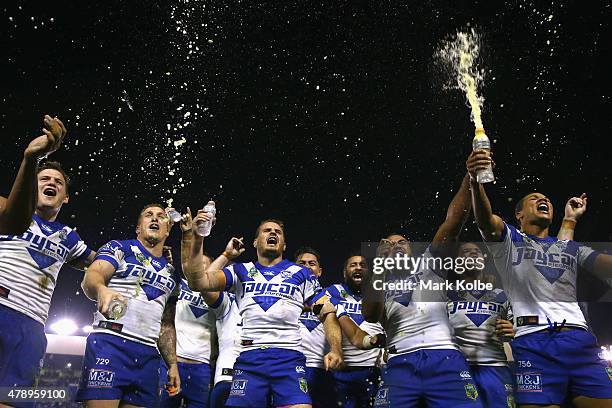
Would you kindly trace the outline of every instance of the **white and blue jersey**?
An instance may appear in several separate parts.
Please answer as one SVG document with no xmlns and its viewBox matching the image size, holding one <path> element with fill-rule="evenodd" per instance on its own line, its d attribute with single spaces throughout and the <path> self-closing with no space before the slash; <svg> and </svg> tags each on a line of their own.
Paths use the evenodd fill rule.
<svg viewBox="0 0 612 408">
<path fill-rule="evenodd" d="M 299 324 L 299 317 L 302 312 L 304 304 L 310 304 L 321 289 L 317 279 L 310 269 L 285 260 L 280 262 L 271 266 L 264 266 L 258 263 L 242 263 L 229 266 L 223 269 L 226 279 L 226 292 L 235 287 L 236 298 L 243 324 L 241 337 L 242 343 L 242 351 L 252 350 L 262 348 L 278 348 L 294 350 L 298 350 L 301 344 Z"/>
<path fill-rule="evenodd" d="M 384 333 L 384 329 L 380 323 L 372 323 L 365 321 L 361 311 L 362 307 L 362 299 L 361 295 L 352 292 L 346 284 L 335 284 L 326 289 L 327 294 L 343 306 L 348 315 L 355 323 L 362 330 L 370 335 Z M 380 353 L 381 349 L 376 348 L 369 350 L 363 350 L 359 349 L 350 343 L 346 336 L 343 336 L 342 343 L 345 364 L 350 367 L 371 367 L 375 366 Z"/>
<path fill-rule="evenodd" d="M 310 311 L 306 311 L 301 314 L 299 318 L 300 334 L 301 334 L 302 344 L 301 350 L 306 358 L 306 366 L 316 368 L 325 368 L 324 361 L 324 357 L 329 351 L 329 346 L 326 339 L 323 323 L 318 318 L 315 314 Z"/>
<path fill-rule="evenodd" d="M 416 285 L 416 290 L 386 291 L 385 312 L 386 316 L 385 327 L 390 358 L 396 355 L 408 353 L 423 349 L 450 349 L 459 350 L 453 338 L 453 330 L 447 314 L 447 296 L 445 292 L 425 289 L 418 286 L 421 281 L 425 282 L 430 281 L 440 284 L 444 283 L 444 279 L 430 269 L 422 267 L 414 273 L 409 275 L 408 279 Z M 423 256 L 432 257 L 429 248 Z"/>
<path fill-rule="evenodd" d="M 587 323 L 577 302 L 576 283 L 578 266 L 589 268 L 597 255 L 595 251 L 574 241 L 560 241 L 552 237 L 541 238 L 521 232 L 511 225 L 505 224 L 501 242 L 487 242 L 488 246 L 501 277 L 504 289 L 511 301 L 517 328 L 516 338 L 566 321 L 564 326 L 572 326 L 587 329 Z"/>
<path fill-rule="evenodd" d="M 57 280 L 59 272 L 64 263 L 89 256 L 91 251 L 73 229 L 58 222 L 47 221 L 33 213 L 33 220 L 27 231 L 20 236 L 12 235 L 0 235 L 0 304 L 17 311 L 31 318 L 44 325 L 47 318 L 52 296 Z"/>
<path fill-rule="evenodd" d="M 228 292 L 220 292 L 219 297 L 215 303 L 209 307 L 213 312 L 216 318 L 216 326 L 219 352 L 217 357 L 215 369 L 214 384 L 224 381 L 231 381 L 232 377 L 234 364 L 240 353 L 240 340 L 242 325 L 241 319 L 235 299 L 235 294 Z"/>
<path fill-rule="evenodd" d="M 492 290 L 472 290 L 448 291 L 448 313 L 451 325 L 454 329 L 456 341 L 467 360 L 471 364 L 498 366 L 506 366 L 507 362 L 501 339 L 496 333 L 496 319 L 512 320 L 510 303 L 503 290 L 497 288 Z"/>
<path fill-rule="evenodd" d="M 160 333 L 162 315 L 167 302 L 172 295 L 178 297 L 180 290 L 180 283 L 181 279 L 177 272 L 169 265 L 164 257 L 155 257 L 136 239 L 121 241 L 111 241 L 101 247 L 96 256 L 96 260 L 103 260 L 112 264 L 115 270 L 107 286 L 128 299 L 126 314 L 117 320 L 109 321 L 97 310 L 94 316 L 93 332 L 111 334 L 144 344 L 155 347 Z"/>
<path fill-rule="evenodd" d="M 209 308 L 199 292 L 194 292 L 190 289 L 186 280 L 182 279 L 180 283 L 180 292 L 176 308 L 175 320 L 176 336 L 176 352 L 177 356 L 205 363 L 210 365 L 211 345 L 211 331 L 214 330 L 214 320 L 209 313 Z"/>
</svg>

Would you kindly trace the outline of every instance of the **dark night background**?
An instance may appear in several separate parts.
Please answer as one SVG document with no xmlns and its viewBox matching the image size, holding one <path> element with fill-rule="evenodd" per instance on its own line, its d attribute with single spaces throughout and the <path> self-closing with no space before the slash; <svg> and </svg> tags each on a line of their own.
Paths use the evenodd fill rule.
<svg viewBox="0 0 612 408">
<path fill-rule="evenodd" d="M 64 146 L 52 158 L 62 161 L 74 179 L 70 203 L 64 207 L 58 220 L 77 227 L 81 236 L 95 249 L 107 241 L 132 237 L 138 211 L 145 203 L 174 197 L 176 207 L 202 207 L 209 198 L 217 200 L 218 222 L 208 243 L 209 252 L 218 253 L 233 234 L 252 238 L 258 220 L 271 216 L 286 220 L 289 255 L 300 245 L 312 245 L 322 252 L 327 284 L 340 279 L 343 256 L 364 241 L 377 241 L 383 234 L 397 230 L 416 240 L 431 240 L 464 173 L 474 129 L 462 93 L 448 88 L 450 75 L 435 61 L 435 51 L 457 31 L 474 27 L 483 38 L 479 66 L 487 74 L 479 92 L 485 97 L 483 121 L 495 147 L 497 185 L 488 187 L 495 211 L 511 222 L 515 200 L 535 188 L 551 196 L 557 211 L 552 233 L 556 234 L 567 198 L 587 191 L 590 208 L 578 227 L 576 238 L 583 241 L 612 240 L 610 149 L 611 78 L 610 71 L 612 1 L 572 1 L 553 5 L 553 1 L 448 1 L 316 2 L 235 2 L 174 1 L 162 2 L 36 2 L 3 2 L 0 126 L 3 143 L 0 194 L 7 195 L 25 146 L 39 131 L 44 113 L 60 116 L 70 131 Z M 48 323 L 68 314 L 87 324 L 95 307 L 79 290 L 81 273 L 67 268 L 61 272 Z M 594 305 L 591 319 L 601 342 L 612 342 L 611 303 Z M 476 231 L 470 219 L 465 237 L 476 239 Z M 176 227 L 171 240 L 177 246 L 180 235 Z"/>
</svg>

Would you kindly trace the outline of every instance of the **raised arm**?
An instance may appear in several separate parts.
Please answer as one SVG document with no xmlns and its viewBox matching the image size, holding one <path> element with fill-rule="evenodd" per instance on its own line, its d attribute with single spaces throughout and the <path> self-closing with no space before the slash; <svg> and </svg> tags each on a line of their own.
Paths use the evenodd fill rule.
<svg viewBox="0 0 612 408">
<path fill-rule="evenodd" d="M 489 166 L 492 162 L 489 152 L 485 150 L 476 150 L 471 153 L 466 162 L 467 167 L 470 178 L 470 188 L 472 201 L 472 205 L 476 221 L 481 234 L 485 241 L 500 241 L 504 228 L 503 220 L 498 216 L 493 214 L 490 203 L 485 191 L 484 186 L 476 181 L 476 172 Z"/>
<path fill-rule="evenodd" d="M 206 269 L 203 261 L 202 246 L 203 240 L 195 233 L 189 260 L 184 271 L 188 281 L 189 286 L 192 290 L 202 292 L 218 292 L 224 290 L 227 282 L 224 274 L 222 268 L 226 266 L 228 262 L 237 257 L 244 251 L 244 247 L 242 243 L 242 239 L 234 238 L 231 239 L 222 255 L 218 258 Z M 211 216 L 210 214 L 200 211 L 194 220 L 194 224 Z"/>
<path fill-rule="evenodd" d="M 469 175 L 465 174 L 459 189 L 453 198 L 447 210 L 446 219 L 438 229 L 432 242 L 433 247 L 438 247 L 448 242 L 456 242 L 466 221 L 469 216 L 471 204 L 471 199 L 469 181 Z"/>
<path fill-rule="evenodd" d="M 58 149 L 67 132 L 62 122 L 57 118 L 52 118 L 48 115 L 44 116 L 44 126 L 42 130 L 44 134 L 32 140 L 26 149 L 19 169 L 8 198 L 0 197 L 0 234 L 20 235 L 26 231 L 31 223 L 37 197 L 37 185 L 36 168 L 39 159 Z"/>
<path fill-rule="evenodd" d="M 104 316 L 108 317 L 109 306 L 112 300 L 117 299 L 125 302 L 126 300 L 121 294 L 107 287 L 107 285 L 115 271 L 115 267 L 109 261 L 97 259 L 93 262 L 86 272 L 81 285 L 85 294 L 88 298 L 97 302 L 97 308 Z"/>
<path fill-rule="evenodd" d="M 579 197 L 571 197 L 566 204 L 564 218 L 560 229 L 558 233 L 557 239 L 562 240 L 573 240 L 574 238 L 575 227 L 577 222 L 586 211 L 587 205 L 587 197 L 585 192 Z"/>
</svg>

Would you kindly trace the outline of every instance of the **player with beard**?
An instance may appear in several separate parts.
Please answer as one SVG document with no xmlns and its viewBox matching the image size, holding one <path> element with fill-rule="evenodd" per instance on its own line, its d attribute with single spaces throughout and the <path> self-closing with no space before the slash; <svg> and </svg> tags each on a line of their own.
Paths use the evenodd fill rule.
<svg viewBox="0 0 612 408">
<path fill-rule="evenodd" d="M 43 134 L 33 140 L 25 151 L 22 163 L 8 199 L 0 197 L 0 233 L 9 235 L 0 235 L 0 332 L 0 387 L 32 387 L 36 382 L 47 344 L 44 328 L 58 275 L 65 262 L 75 267 L 82 267 L 90 263 L 95 254 L 84 243 L 75 230 L 57 221 L 60 210 L 69 200 L 69 178 L 59 163 L 48 161 L 36 166 L 37 160 L 58 149 L 66 133 L 66 129 L 59 119 L 45 116 Z M 33 404 L 10 402 L 15 406 L 30 406 Z"/>
<path fill-rule="evenodd" d="M 136 239 L 109 242 L 100 248 L 95 260 L 86 272 L 82 285 L 85 294 L 97 303 L 97 311 L 94 317 L 93 330 L 87 339 L 81 381 L 75 398 L 79 401 L 84 401 L 86 406 L 95 408 L 132 407 L 151 407 L 157 405 L 160 361 L 160 352 L 168 368 L 168 391 L 171 396 L 181 392 L 176 353 L 176 334 L 174 322 L 177 299 L 180 292 L 180 276 L 163 256 L 163 247 L 172 226 L 162 205 L 149 203 L 140 212 L 136 229 Z M 116 315 L 110 305 L 116 301 L 125 304 L 124 313 Z"/>
<path fill-rule="evenodd" d="M 443 270 L 434 270 L 424 261 L 418 269 L 408 271 L 402 276 L 402 270 L 389 271 L 386 280 L 391 282 L 408 280 L 417 286 L 414 290 L 374 291 L 375 279 L 364 284 L 366 292 L 363 303 L 363 314 L 367 321 L 373 322 L 382 321 L 387 334 L 389 358 L 383 373 L 383 383 L 376 399 L 376 406 L 403 407 L 412 407 L 422 403 L 430 407 L 482 407 L 481 402 L 466 360 L 453 339 L 453 331 L 447 315 L 447 296 L 445 291 L 428 290 L 419 286 L 421 282 L 445 283 L 446 275 Z M 423 255 L 424 258 L 445 257 L 457 241 L 470 210 L 469 182 L 466 174 L 448 209 L 445 220 L 438 229 L 430 245 Z M 412 251 L 408 240 L 403 235 L 393 234 L 381 241 L 378 257 L 393 257 L 398 254 L 410 256 Z M 377 281 L 384 275 L 375 275 Z"/>
<path fill-rule="evenodd" d="M 337 355 L 342 356 L 342 333 L 339 326 L 331 326 L 333 331 L 325 331 L 323 325 L 319 319 L 311 310 L 303 312 L 299 319 L 302 342 L 301 350 L 306 358 L 306 376 L 309 392 L 311 396 L 313 408 L 337 407 L 335 399 L 333 374 L 325 366 L 325 356 L 331 348 Z M 320 261 L 320 257 L 317 251 L 309 247 L 302 247 L 295 252 L 295 263 L 309 268 L 316 277 L 320 278 L 323 271 Z"/>
<path fill-rule="evenodd" d="M 381 352 L 380 348 L 375 348 L 377 338 L 383 338 L 384 331 L 380 323 L 371 323 L 364 320 L 361 311 L 362 294 L 361 290 L 362 280 L 368 272 L 368 266 L 365 258 L 360 255 L 351 255 L 344 262 L 344 283 L 330 286 L 326 290 L 335 305 L 341 304 L 345 312 L 341 312 L 339 319 L 345 333 L 342 345 L 345 365 L 343 369 L 334 373 L 335 384 L 337 395 L 337 404 L 347 408 L 371 406 L 379 384 L 380 371 L 377 366 L 381 358 Z M 368 344 L 364 346 L 354 337 L 357 332 L 361 333 L 362 342 L 365 335 Z M 345 326 L 352 323 L 356 328 L 347 332 Z M 374 344 L 370 344 L 370 338 L 374 338 Z M 346 320 L 344 326 L 342 320 Z"/>
<path fill-rule="evenodd" d="M 304 306 L 309 307 L 315 302 L 322 305 L 328 300 L 322 293 L 316 278 L 309 269 L 283 259 L 283 253 L 286 247 L 283 222 L 276 220 L 265 220 L 258 226 L 253 244 L 257 252 L 257 262 L 235 264 L 218 269 L 220 264 L 225 265 L 244 251 L 240 240 L 233 238 L 221 257 L 205 270 L 201 264 L 189 268 L 188 279 L 191 289 L 206 292 L 228 291 L 236 288 L 236 297 L 243 322 L 241 341 L 242 350 L 234 366 L 234 377 L 227 405 L 241 407 L 265 407 L 271 399 L 277 407 L 307 408 L 311 406 L 305 374 L 305 356 L 298 350 L 301 344 L 298 320 Z M 328 367 L 334 369 L 342 362 L 341 357 L 330 352 L 325 357 Z M 320 316 L 326 324 L 330 314 Z"/>
<path fill-rule="evenodd" d="M 604 278 L 610 276 L 612 268 L 612 256 L 600 253 L 573 241 L 561 240 L 549 236 L 549 230 L 553 217 L 553 205 L 545 195 L 537 192 L 527 194 L 516 204 L 515 215 L 521 229 L 513 227 L 494 214 L 485 190 L 476 180 L 476 172 L 492 163 L 489 151 L 477 150 L 470 154 L 466 162 L 470 177 L 471 193 L 476 221 L 482 236 L 488 246 L 501 277 L 504 289 L 511 301 L 516 321 L 517 332 L 512 347 L 516 363 L 516 400 L 522 407 L 543 406 L 558 407 L 569 393 L 576 407 L 612 407 L 612 370 L 605 361 L 598 356 L 600 350 L 593 334 L 589 332 L 585 318 L 577 302 L 576 285 L 578 265 Z"/>
<path fill-rule="evenodd" d="M 456 341 L 470 365 L 470 369 L 484 406 L 494 408 L 514 407 L 513 384 L 512 374 L 504 350 L 503 341 L 509 341 L 514 335 L 510 303 L 502 289 L 495 288 L 491 290 L 462 290 L 456 289 L 447 291 L 449 299 L 448 306 L 449 320 L 454 329 Z M 457 259 L 474 259 L 473 263 L 468 262 L 465 271 L 457 272 L 457 279 L 467 283 L 492 281 L 491 276 L 485 273 L 484 253 L 476 243 L 463 243 L 458 246 Z"/>
</svg>

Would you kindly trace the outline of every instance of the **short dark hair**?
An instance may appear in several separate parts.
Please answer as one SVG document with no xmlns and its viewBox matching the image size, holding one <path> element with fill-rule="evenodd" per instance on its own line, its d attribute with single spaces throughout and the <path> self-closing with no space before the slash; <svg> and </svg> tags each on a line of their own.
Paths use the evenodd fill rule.
<svg viewBox="0 0 612 408">
<path fill-rule="evenodd" d="M 321 264 L 320 258 L 320 254 L 314 248 L 307 246 L 302 246 L 295 252 L 294 257 L 294 258 L 296 262 L 301 255 L 308 253 L 314 255 L 316 258 L 318 263 Z"/>
<path fill-rule="evenodd" d="M 138 217 L 138 225 L 140 222 L 140 220 L 143 212 L 149 208 L 156 207 L 163 209 L 167 208 L 162 204 L 156 203 L 148 203 L 150 204 L 146 204 L 140 211 Z"/>
<path fill-rule="evenodd" d="M 528 196 L 526 195 L 517 201 L 515 208 L 515 215 L 522 211 L 525 198 Z"/>
<path fill-rule="evenodd" d="M 64 179 L 66 188 L 66 192 L 68 192 L 68 189 L 71 183 L 71 180 L 69 176 L 65 171 L 60 163 L 56 161 L 46 161 L 41 162 L 37 167 L 36 172 L 37 176 L 41 171 L 49 169 L 55 170 L 62 174 L 62 176 Z"/>
<path fill-rule="evenodd" d="M 350 258 L 355 257 L 361 257 L 365 259 L 361 252 L 357 251 L 352 251 L 354 252 L 350 252 L 345 258 L 345 260 L 343 264 L 343 271 L 346 270 L 347 265 L 348 267 L 348 262 Z"/>
<path fill-rule="evenodd" d="M 272 222 L 277 224 L 280 226 L 284 236 L 286 237 L 285 230 L 285 226 L 283 221 L 279 219 L 269 218 L 271 219 L 266 219 L 260 222 L 256 230 L 255 234 L 255 238 L 259 237 L 260 228 L 262 225 L 268 222 Z"/>
</svg>

